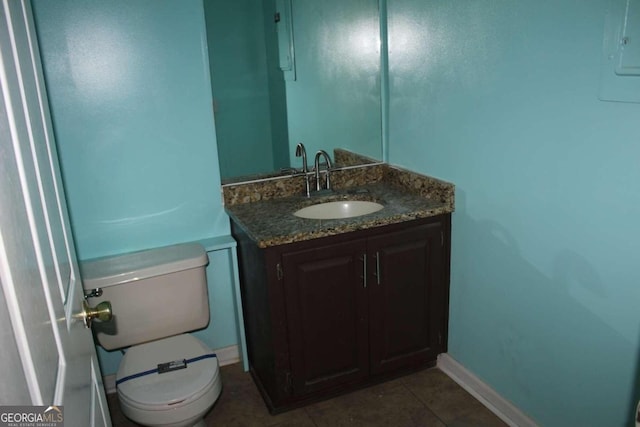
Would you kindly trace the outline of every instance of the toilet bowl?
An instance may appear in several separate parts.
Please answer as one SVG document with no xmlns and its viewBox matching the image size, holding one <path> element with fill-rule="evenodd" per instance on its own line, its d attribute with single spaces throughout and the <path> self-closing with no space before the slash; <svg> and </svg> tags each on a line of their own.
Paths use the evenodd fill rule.
<svg viewBox="0 0 640 427">
<path fill-rule="evenodd" d="M 193 426 L 208 410 L 217 399 L 222 388 L 217 357 L 198 339 L 188 334 L 184 334 L 132 347 L 122 359 L 116 377 L 120 406 L 124 415 L 142 425 L 180 427 Z M 159 365 L 174 363 L 174 368 L 161 374 L 157 373 Z"/>
<path fill-rule="evenodd" d="M 148 426 L 178 427 L 203 426 L 202 418 L 218 399 L 222 388 L 217 357 L 203 342 L 185 332 L 203 328 L 209 323 L 208 295 L 205 269 L 208 259 L 203 247 L 198 244 L 181 244 L 155 249 L 88 261 L 81 265 L 84 289 L 90 304 L 94 305 L 107 300 L 111 302 L 114 321 L 107 323 L 94 323 L 94 333 L 99 344 L 108 350 L 126 348 L 116 375 L 117 392 L 123 414 L 137 423 Z"/>
</svg>

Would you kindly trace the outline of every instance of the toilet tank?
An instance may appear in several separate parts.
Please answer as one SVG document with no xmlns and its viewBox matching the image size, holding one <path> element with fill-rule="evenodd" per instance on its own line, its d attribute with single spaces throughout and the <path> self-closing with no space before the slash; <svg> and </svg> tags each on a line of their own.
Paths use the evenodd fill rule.
<svg viewBox="0 0 640 427">
<path fill-rule="evenodd" d="M 81 270 L 85 295 L 95 289 L 102 289 L 102 296 L 90 297 L 86 300 L 91 307 L 103 301 L 111 301 L 113 319 L 109 322 L 94 322 L 93 329 L 99 344 L 108 351 L 203 328 L 209 323 L 209 308 L 206 275 L 205 270 L 208 260 L 206 252 L 202 246 L 196 243 L 187 243 L 91 260 L 81 263 Z"/>
</svg>

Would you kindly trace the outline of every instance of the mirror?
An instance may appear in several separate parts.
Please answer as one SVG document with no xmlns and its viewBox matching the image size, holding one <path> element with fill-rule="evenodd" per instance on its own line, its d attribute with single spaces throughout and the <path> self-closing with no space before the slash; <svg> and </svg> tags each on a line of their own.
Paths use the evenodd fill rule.
<svg viewBox="0 0 640 427">
<path fill-rule="evenodd" d="M 245 0 L 204 0 L 217 140 L 222 181 L 229 181 L 233 178 L 276 173 L 285 167 L 301 168 L 301 160 L 293 156 L 298 141 L 305 144 L 311 165 L 315 152 L 323 148 L 333 156 L 333 149 L 340 148 L 377 160 L 382 160 L 380 77 L 380 33 L 378 0 Z"/>
</svg>

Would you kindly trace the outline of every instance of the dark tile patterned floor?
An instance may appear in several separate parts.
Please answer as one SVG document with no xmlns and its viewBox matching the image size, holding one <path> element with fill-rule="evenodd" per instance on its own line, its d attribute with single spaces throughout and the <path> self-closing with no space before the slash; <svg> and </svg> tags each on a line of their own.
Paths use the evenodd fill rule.
<svg viewBox="0 0 640 427">
<path fill-rule="evenodd" d="M 357 427 L 423 427 L 503 427 L 505 424 L 446 375 L 436 368 L 422 371 L 384 383 L 274 416 L 270 415 L 250 375 L 242 371 L 240 364 L 221 367 L 223 386 L 223 391 L 218 401 L 206 417 L 207 425 L 213 427 L 340 427 L 344 426 Z M 133 427 L 137 426 L 122 415 L 119 408 L 117 395 L 107 396 L 114 427 Z"/>
</svg>

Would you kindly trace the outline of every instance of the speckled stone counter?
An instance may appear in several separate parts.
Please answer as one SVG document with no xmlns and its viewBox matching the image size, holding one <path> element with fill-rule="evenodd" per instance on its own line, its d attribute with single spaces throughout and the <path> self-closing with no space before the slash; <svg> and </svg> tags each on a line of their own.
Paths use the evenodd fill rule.
<svg viewBox="0 0 640 427">
<path fill-rule="evenodd" d="M 261 182 L 254 182 L 223 187 L 226 213 L 262 248 L 329 236 L 453 212 L 454 208 L 454 188 L 453 184 L 384 164 L 350 170 L 336 171 L 332 175 L 334 193 L 313 193 L 309 199 L 303 195 L 304 180 L 302 176 Z M 385 206 L 381 211 L 353 218 L 324 220 L 298 218 L 293 213 L 299 209 L 314 204 L 339 200 L 365 200 L 378 202 Z"/>
</svg>

